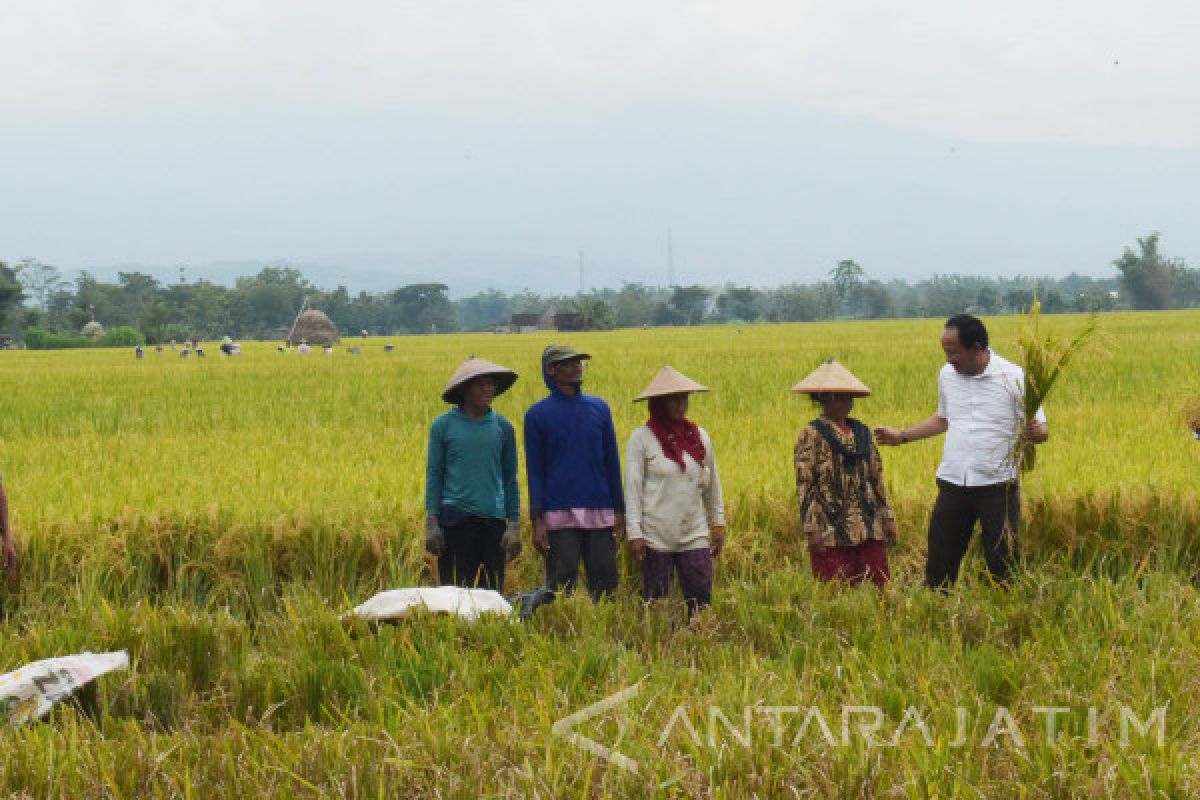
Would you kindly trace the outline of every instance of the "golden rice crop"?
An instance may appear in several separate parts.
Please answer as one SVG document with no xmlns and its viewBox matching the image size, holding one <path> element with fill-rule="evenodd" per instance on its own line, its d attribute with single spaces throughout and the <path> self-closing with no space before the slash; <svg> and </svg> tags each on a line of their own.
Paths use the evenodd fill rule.
<svg viewBox="0 0 1200 800">
<path fill-rule="evenodd" d="M 536 374 L 537 354 L 553 335 L 523 336 L 466 335 L 402 338 L 397 353 L 382 353 L 382 340 L 371 340 L 363 356 L 282 355 L 269 344 L 248 344 L 242 357 L 189 360 L 151 354 L 141 363 L 126 351 L 11 352 L 0 357 L 0 382 L 7 390 L 0 426 L 0 459 L 14 503 L 16 527 L 27 532 L 78 522 L 109 521 L 123 514 L 207 513 L 212 510 L 258 526 L 286 516 L 333 520 L 345 526 L 392 525 L 419 513 L 428 422 L 443 409 L 437 391 L 459 360 L 474 352 L 518 368 L 523 378 L 496 405 L 520 428 L 523 410 L 546 392 Z M 936 342 L 940 321 L 916 321 L 621 331 L 560 336 L 596 352 L 587 388 L 610 401 L 622 437 L 643 420 L 631 397 L 667 362 L 715 388 L 694 403 L 693 415 L 713 434 L 734 511 L 764 503 L 791 504 L 790 445 L 813 411 L 786 388 L 827 356 L 837 356 L 876 390 L 855 412 L 869 423 L 910 422 L 928 415 L 936 405 L 935 375 L 942 358 Z M 1154 407 L 1155 399 L 1190 389 L 1196 362 L 1193 314 L 1105 316 L 1114 341 L 1108 356 L 1084 352 L 1062 383 L 1063 406 L 1048 405 L 1053 434 L 1037 482 L 1051 496 L 1151 485 L 1168 493 L 1190 488 L 1191 443 Z M 926 500 L 940 445 L 932 442 L 886 451 L 888 485 L 901 502 Z M 1016 318 L 994 321 L 997 352 L 1015 357 Z M 1078 329 L 1078 317 L 1045 318 L 1049 331 Z M 1122 470 L 1109 468 L 1114 453 L 1153 454 L 1125 459 Z"/>
<path fill-rule="evenodd" d="M 1197 796 L 1200 723 L 1186 710 L 1200 706 L 1200 598 L 1193 581 L 1200 565 L 1200 450 L 1176 411 L 1200 367 L 1200 313 L 1105 314 L 1106 353 L 1080 350 L 1046 404 L 1052 434 L 1024 485 L 1029 572 L 1005 593 L 968 574 L 947 597 L 920 587 L 924 535 L 941 443 L 930 441 L 884 450 L 886 481 L 898 513 L 901 537 L 889 590 L 841 590 L 812 582 L 797 526 L 790 450 L 798 431 L 816 412 L 786 389 L 827 357 L 838 358 L 874 389 L 854 413 L 869 424 L 913 424 L 935 409 L 941 320 L 642 330 L 563 335 L 405 337 L 362 342 L 363 355 L 281 354 L 270 344 L 248 344 L 242 357 L 197 359 L 122 351 L 0 352 L 0 462 L 24 561 L 23 577 L 0 619 L 0 671 L 55 654 L 126 648 L 133 658 L 130 673 L 103 679 L 93 697 L 26 729 L 0 729 L 0 794 L 20 796 L 480 797 Z M 616 600 L 596 607 L 580 596 L 544 609 L 528 625 L 423 618 L 375 632 L 341 625 L 339 614 L 379 590 L 430 581 L 420 526 L 425 442 L 446 378 L 460 360 L 473 353 L 518 369 L 522 379 L 495 404 L 520 430 L 523 410 L 546 392 L 535 369 L 543 345 L 561 338 L 594 354 L 586 387 L 609 400 L 622 439 L 644 420 L 631 398 L 667 363 L 715 389 L 693 400 L 691 416 L 712 434 L 730 516 L 729 541 L 718 565 L 712 616 L 689 628 L 679 606 L 642 605 L 628 562 Z M 789 717 L 781 745 L 764 709 L 815 706 L 823 710 L 839 740 L 842 708 L 866 704 L 883 708 L 889 738 L 907 707 L 920 709 L 932 726 L 930 745 L 914 730 L 891 746 L 827 743 Z M 553 733 L 554 721 L 636 683 L 637 700 L 587 722 L 584 735 L 619 747 L 643 766 L 637 776 L 623 772 Z M 1121 706 L 1144 718 L 1166 705 L 1163 744 L 1146 733 L 1121 744 Z M 1024 745 L 982 745 L 993 712 L 1011 706 Z M 989 320 L 996 351 L 1020 362 L 1019 318 Z M 537 585 L 541 567 L 528 546 L 509 572 L 510 590 Z M 1047 742 L 1037 707 L 1068 706 L 1059 742 Z M 1081 328 L 1079 317 L 1042 317 L 1043 333 L 1061 337 Z M 746 736 L 732 737 L 719 719 L 711 741 L 707 707 L 716 706 Z M 661 733 L 679 707 L 699 731 Z M 954 747 L 957 708 L 968 714 L 967 746 Z M 1092 742 L 1086 707 L 1099 709 Z"/>
</svg>

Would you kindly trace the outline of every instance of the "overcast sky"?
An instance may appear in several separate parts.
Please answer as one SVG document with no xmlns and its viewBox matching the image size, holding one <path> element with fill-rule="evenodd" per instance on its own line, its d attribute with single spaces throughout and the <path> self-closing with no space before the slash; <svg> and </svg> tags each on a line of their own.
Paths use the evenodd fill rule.
<svg viewBox="0 0 1200 800">
<path fill-rule="evenodd" d="M 1185 2 L 776 2 L 337 2 L 0 1 L 0 260 L 34 257 L 68 269 L 126 264 L 202 267 L 222 261 L 342 265 L 414 279 L 445 278 L 460 290 L 487 285 L 574 290 L 582 250 L 588 285 L 665 281 L 667 228 L 672 230 L 680 282 L 770 284 L 818 278 L 840 258 L 856 258 L 872 276 L 919 278 L 938 272 L 1110 275 L 1110 261 L 1138 236 L 1160 229 L 1165 252 L 1200 264 L 1200 4 Z"/>
</svg>

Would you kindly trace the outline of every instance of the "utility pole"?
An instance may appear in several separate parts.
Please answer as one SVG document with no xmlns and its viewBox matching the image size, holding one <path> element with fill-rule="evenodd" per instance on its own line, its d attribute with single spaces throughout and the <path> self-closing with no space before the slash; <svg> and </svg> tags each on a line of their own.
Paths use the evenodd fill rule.
<svg viewBox="0 0 1200 800">
<path fill-rule="evenodd" d="M 675 276 L 675 268 L 673 256 L 673 245 L 672 230 L 669 225 L 667 233 L 667 280 L 668 288 L 672 288 L 676 285 Z"/>
<path fill-rule="evenodd" d="M 578 254 L 579 258 L 579 287 L 578 292 L 581 297 L 584 294 L 585 288 L 585 276 L 584 255 L 581 249 Z"/>
</svg>

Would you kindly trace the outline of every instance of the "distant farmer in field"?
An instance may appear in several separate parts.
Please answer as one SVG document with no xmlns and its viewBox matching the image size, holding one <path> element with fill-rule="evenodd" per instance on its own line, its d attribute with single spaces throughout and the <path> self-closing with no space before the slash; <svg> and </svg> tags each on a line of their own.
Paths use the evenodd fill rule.
<svg viewBox="0 0 1200 800">
<path fill-rule="evenodd" d="M 524 434 L 534 547 L 546 555 L 546 582 L 549 588 L 574 590 L 581 559 L 586 571 L 588 590 L 595 601 L 614 591 L 617 585 L 616 536 L 624 532 L 624 501 L 620 471 L 620 457 L 610 409 L 603 400 L 582 393 L 585 362 L 591 356 L 564 345 L 551 345 L 544 350 L 541 360 L 544 380 L 551 394 L 531 407 L 525 415 Z"/>
<path fill-rule="evenodd" d="M 712 602 L 713 558 L 719 555 L 725 539 L 724 506 L 712 442 L 707 432 L 688 419 L 689 394 L 709 389 L 666 365 L 635 401 L 648 400 L 649 418 L 645 425 L 635 430 L 627 443 L 625 486 L 628 548 L 633 557 L 642 564 L 643 594 L 647 601 L 667 596 L 673 576 L 677 575 L 689 616 Z"/>
<path fill-rule="evenodd" d="M 503 590 L 505 558 L 514 556 L 520 551 L 518 461 L 513 424 L 490 408 L 495 397 L 509 389 L 518 378 L 515 371 L 482 359 L 469 358 L 454 372 L 441 398 L 455 407 L 433 420 L 429 438 L 426 480 L 426 549 L 437 557 L 440 584 Z"/>
<path fill-rule="evenodd" d="M 1007 583 L 1019 558 L 1018 537 L 1020 513 L 1018 471 L 1011 453 L 1022 426 L 1030 442 L 1042 443 L 1050 436 L 1044 413 L 1040 408 L 1033 421 L 1023 419 L 1023 369 L 990 350 L 988 333 L 982 321 L 965 313 L 948 319 L 940 339 L 947 363 L 938 376 L 938 408 L 934 415 L 908 428 L 877 427 L 874 434 L 882 444 L 895 446 L 946 433 L 943 457 L 937 472 L 938 497 L 930 520 L 925 582 L 932 588 L 946 588 L 956 580 L 976 522 L 980 522 L 985 561 L 993 580 Z"/>
<path fill-rule="evenodd" d="M 830 359 L 791 389 L 810 396 L 821 409 L 821 415 L 802 429 L 794 449 L 794 463 L 801 521 L 808 543 L 812 572 L 816 578 L 826 581 L 842 580 L 856 585 L 868 580 L 882 588 L 890 579 L 887 551 L 897 540 L 897 528 L 884 485 L 882 461 L 869 429 L 860 421 L 849 416 L 856 398 L 870 396 L 870 389 L 841 364 Z"/>
</svg>

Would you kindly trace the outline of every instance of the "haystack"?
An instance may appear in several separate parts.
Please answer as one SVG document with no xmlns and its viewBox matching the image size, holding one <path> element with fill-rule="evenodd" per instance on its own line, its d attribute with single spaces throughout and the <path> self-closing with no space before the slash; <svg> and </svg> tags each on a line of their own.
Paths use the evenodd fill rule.
<svg viewBox="0 0 1200 800">
<path fill-rule="evenodd" d="M 103 326 L 93 318 L 92 320 L 85 324 L 81 331 L 82 335 L 92 338 L 99 338 L 104 336 L 106 332 Z"/>
<path fill-rule="evenodd" d="M 288 337 L 289 344 L 293 345 L 297 344 L 302 340 L 306 340 L 308 344 L 319 346 L 333 346 L 340 343 L 340 336 L 335 325 L 325 313 L 314 309 L 309 309 L 304 311 L 298 316 Z"/>
</svg>

